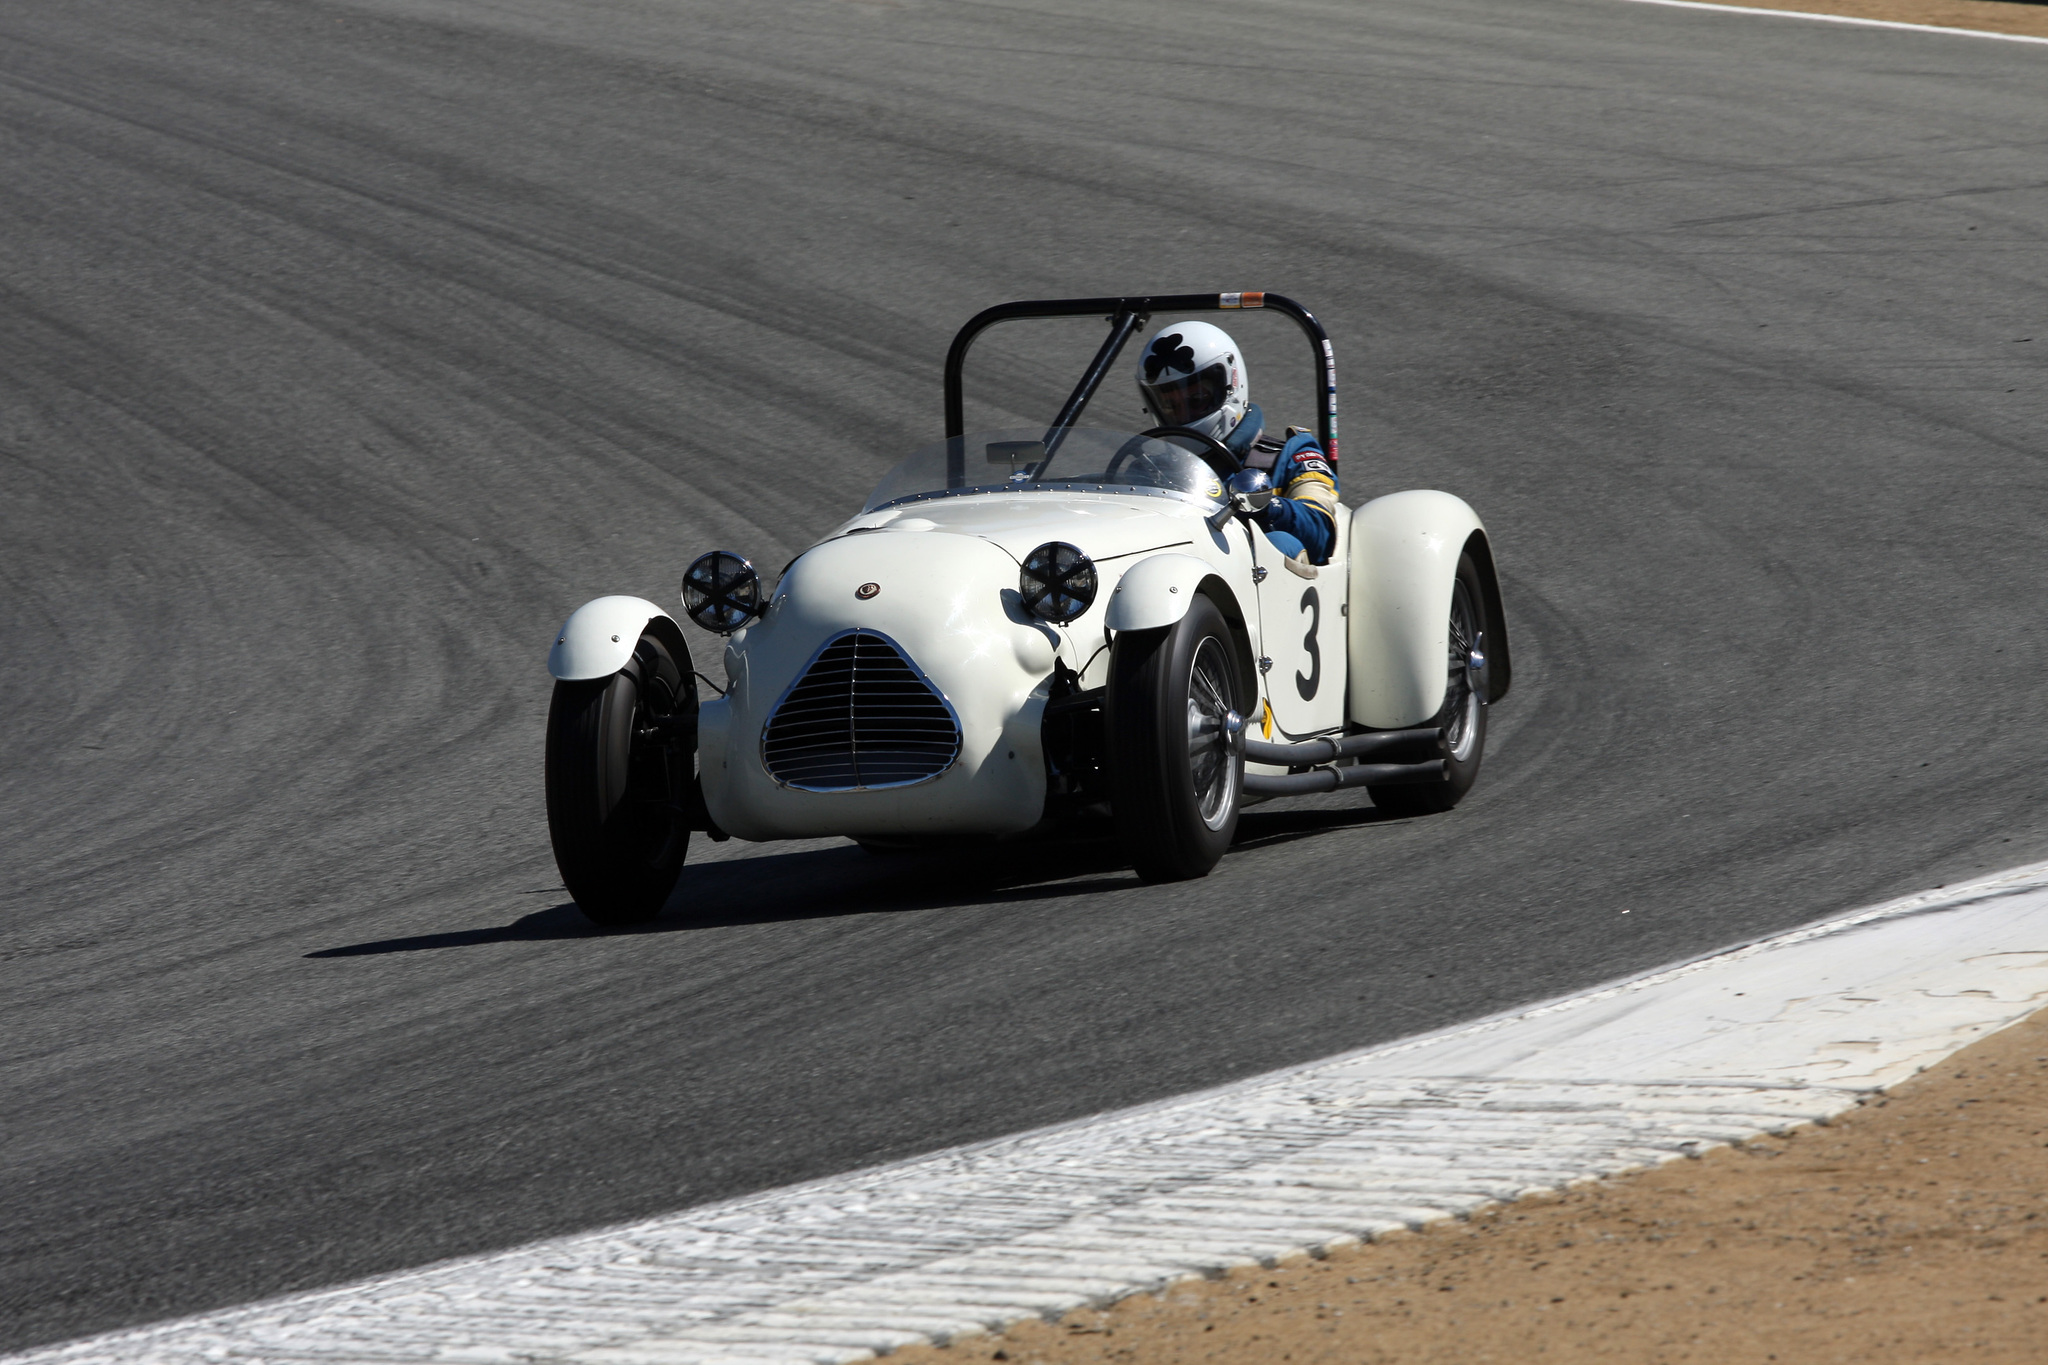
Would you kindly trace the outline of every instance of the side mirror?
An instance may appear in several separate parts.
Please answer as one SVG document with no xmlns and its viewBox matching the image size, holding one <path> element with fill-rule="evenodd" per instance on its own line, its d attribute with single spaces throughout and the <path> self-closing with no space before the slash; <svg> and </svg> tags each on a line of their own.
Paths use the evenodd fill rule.
<svg viewBox="0 0 2048 1365">
<path fill-rule="evenodd" d="M 1261 511 L 1271 502 L 1274 493 L 1269 476 L 1264 471 L 1256 469 L 1242 469 L 1228 477 L 1226 491 L 1234 510 L 1244 513 Z"/>
<path fill-rule="evenodd" d="M 1260 469 L 1241 469 L 1229 476 L 1224 485 L 1224 505 L 1209 520 L 1212 529 L 1219 529 L 1232 513 L 1246 515 L 1263 510 L 1272 500 L 1274 493 L 1269 476 Z"/>
</svg>

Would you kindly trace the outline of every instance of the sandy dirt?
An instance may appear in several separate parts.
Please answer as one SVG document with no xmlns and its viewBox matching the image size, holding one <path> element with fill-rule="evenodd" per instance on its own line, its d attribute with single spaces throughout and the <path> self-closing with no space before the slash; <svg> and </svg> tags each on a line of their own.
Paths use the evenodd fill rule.
<svg viewBox="0 0 2048 1365">
<path fill-rule="evenodd" d="M 1106 1311 L 1080 1310 L 1058 1323 L 1025 1323 L 1003 1335 L 897 1352 L 890 1365 L 957 1365 L 991 1360 L 1050 1365 L 1177 1365 L 1181 1362 L 1295 1362 L 1352 1365 L 1552 1361 L 1651 1362 L 1986 1362 L 2037 1365 L 2048 1358 L 2048 1011 L 1981 1042 L 1830 1124 L 1526 1201 L 1415 1233 L 1129 1299 Z"/>
<path fill-rule="evenodd" d="M 1739 0 L 1740 7 L 1784 10 L 2036 36 L 2048 38 L 2048 3 L 2006 3 L 2001 0 Z"/>
</svg>

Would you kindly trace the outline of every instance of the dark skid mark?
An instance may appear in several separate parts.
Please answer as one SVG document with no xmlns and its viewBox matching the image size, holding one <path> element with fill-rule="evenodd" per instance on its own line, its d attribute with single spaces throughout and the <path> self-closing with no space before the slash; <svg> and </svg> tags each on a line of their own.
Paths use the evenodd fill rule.
<svg viewBox="0 0 2048 1365">
<path fill-rule="evenodd" d="M 2036 182 L 1964 188 L 1926 195 L 1889 196 L 1685 220 L 1675 223 L 1675 227 L 1697 227 L 1871 207 L 1882 207 L 1903 204 L 1933 203 L 1951 198 L 2036 190 L 2048 187 L 2048 182 Z"/>
<path fill-rule="evenodd" d="M 97 939 L 82 939 L 50 943 L 25 945 L 0 949 L 0 961 L 15 961 L 86 949 L 99 946 L 102 941 Z"/>
</svg>

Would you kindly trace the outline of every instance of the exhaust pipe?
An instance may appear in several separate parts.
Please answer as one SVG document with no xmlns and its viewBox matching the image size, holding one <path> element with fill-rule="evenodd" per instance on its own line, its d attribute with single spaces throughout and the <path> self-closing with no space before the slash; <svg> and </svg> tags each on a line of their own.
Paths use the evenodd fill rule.
<svg viewBox="0 0 2048 1365">
<path fill-rule="evenodd" d="M 1243 744 L 1247 761 L 1290 767 L 1332 764 L 1344 760 L 1379 760 L 1368 762 L 1355 761 L 1344 767 L 1317 766 L 1314 771 L 1281 775 L 1245 773 L 1242 786 L 1247 795 L 1268 796 L 1308 794 L 1366 785 L 1393 785 L 1442 781 L 1445 776 L 1442 731 L 1429 727 L 1317 739 L 1295 744 L 1276 744 L 1247 738 Z"/>
</svg>

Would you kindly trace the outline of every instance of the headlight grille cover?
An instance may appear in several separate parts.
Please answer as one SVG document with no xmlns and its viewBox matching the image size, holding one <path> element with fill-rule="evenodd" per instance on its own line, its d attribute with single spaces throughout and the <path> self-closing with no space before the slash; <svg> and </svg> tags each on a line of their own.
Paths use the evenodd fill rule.
<svg viewBox="0 0 2048 1365">
<path fill-rule="evenodd" d="M 806 791 L 829 792 L 906 786 L 933 778 L 950 767 L 960 753 L 961 731 L 952 707 L 887 635 L 856 629 L 829 640 L 779 702 L 763 731 L 762 754 L 767 771 L 784 785 Z"/>
<path fill-rule="evenodd" d="M 1093 563 L 1083 551 L 1065 542 L 1049 542 L 1034 549 L 1021 563 L 1019 592 L 1023 607 L 1030 614 L 1047 622 L 1063 623 L 1075 620 L 1086 612 L 1096 597 L 1098 581 Z"/>
</svg>

